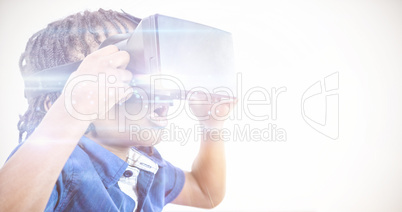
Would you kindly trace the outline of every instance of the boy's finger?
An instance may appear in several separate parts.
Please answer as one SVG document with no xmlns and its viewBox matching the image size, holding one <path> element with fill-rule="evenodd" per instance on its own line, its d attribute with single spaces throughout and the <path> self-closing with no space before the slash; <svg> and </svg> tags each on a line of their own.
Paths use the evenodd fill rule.
<svg viewBox="0 0 402 212">
<path fill-rule="evenodd" d="M 128 52 L 124 51 L 118 51 L 106 57 L 105 58 L 106 61 L 108 61 L 109 65 L 113 67 L 114 68 L 125 69 L 127 66 L 130 60 L 130 56 L 129 56 Z"/>
<path fill-rule="evenodd" d="M 131 82 L 131 81 L 133 77 L 132 73 L 130 71 L 123 69 L 117 69 L 117 73 L 118 71 L 117 75 L 120 81 L 128 83 Z"/>
<path fill-rule="evenodd" d="M 118 47 L 114 45 L 111 45 L 107 46 L 91 53 L 91 55 L 96 56 L 104 56 L 112 54 L 119 51 Z"/>
<path fill-rule="evenodd" d="M 119 101 L 118 103 L 120 104 L 125 102 L 129 99 L 131 98 L 134 93 L 134 89 L 131 87 L 127 86 L 123 87 L 125 88 L 125 93 L 124 91 L 123 96 L 119 96 Z"/>
</svg>

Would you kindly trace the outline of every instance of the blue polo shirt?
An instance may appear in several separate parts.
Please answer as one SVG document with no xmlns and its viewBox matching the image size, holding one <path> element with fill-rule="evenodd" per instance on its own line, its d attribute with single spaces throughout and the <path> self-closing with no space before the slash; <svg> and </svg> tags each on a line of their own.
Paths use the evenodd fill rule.
<svg viewBox="0 0 402 212">
<path fill-rule="evenodd" d="M 158 167 L 156 173 L 146 169 L 141 169 L 137 178 L 137 184 L 138 202 L 136 202 L 119 188 L 118 181 L 125 174 L 128 164 L 112 153 L 88 138 L 82 137 L 79 143 L 68 159 L 61 173 L 58 178 L 47 205 L 45 211 L 133 211 L 135 207 L 140 211 L 150 212 L 153 211 L 161 211 L 166 204 L 174 200 L 178 195 L 182 189 L 184 184 L 184 174 L 182 170 L 165 161 L 157 151 L 153 148 L 153 154 L 150 154 L 150 147 L 136 148 L 137 151 L 142 153 L 149 159 L 156 163 Z"/>
</svg>

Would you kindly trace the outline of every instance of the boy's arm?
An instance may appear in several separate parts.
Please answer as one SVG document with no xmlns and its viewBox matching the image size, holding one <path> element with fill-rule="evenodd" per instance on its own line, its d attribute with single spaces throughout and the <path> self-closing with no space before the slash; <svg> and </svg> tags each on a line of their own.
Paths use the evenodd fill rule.
<svg viewBox="0 0 402 212">
<path fill-rule="evenodd" d="M 203 103 L 193 101 L 190 105 L 194 115 L 198 117 L 205 117 L 205 114 L 211 114 L 211 116 L 208 120 L 200 121 L 200 122 L 205 128 L 199 152 L 193 163 L 191 172 L 185 172 L 185 183 L 181 192 L 172 203 L 204 208 L 212 208 L 218 205 L 223 199 L 225 194 L 226 176 L 226 166 L 224 142 L 221 138 L 220 132 L 223 127 L 223 120 L 217 120 L 212 117 L 216 116 L 219 117 L 219 115 L 210 111 L 212 107 Z M 219 106 L 215 108 L 215 112 L 220 110 L 220 114 L 228 114 L 232 110 L 236 103 L 236 101 L 219 101 Z"/>
<path fill-rule="evenodd" d="M 71 111 L 67 111 L 66 106 L 71 105 L 74 100 L 74 109 L 85 114 L 96 114 L 100 115 L 106 113 L 109 107 L 101 111 L 97 105 L 99 92 L 102 87 L 106 89 L 110 87 L 125 87 L 126 82 L 130 81 L 132 76 L 128 71 L 123 70 L 129 61 L 128 53 L 119 51 L 116 46 L 109 46 L 95 52 L 88 56 L 83 62 L 76 72 L 73 73 L 68 82 L 81 76 L 97 76 L 101 73 L 105 73 L 108 76 L 112 75 L 116 77 L 116 82 L 112 85 L 108 84 L 102 85 L 96 82 L 84 82 L 84 84 L 78 83 L 72 93 L 68 94 L 63 93 L 54 103 L 34 132 L 5 164 L 0 171 L 0 211 L 43 211 L 45 208 L 58 177 L 68 158 L 85 132 L 91 121 L 79 119 L 79 117 L 71 115 Z M 95 104 L 88 104 L 88 95 L 94 95 Z M 109 98 L 111 107 L 120 99 L 113 98 Z"/>
<path fill-rule="evenodd" d="M 89 124 L 89 121 L 81 121 L 71 117 L 64 108 L 63 102 L 57 100 L 44 118 L 42 122 L 31 136 L 6 163 L 0 171 L 0 211 L 43 211 L 46 205 L 56 181 L 65 163 Z"/>
</svg>

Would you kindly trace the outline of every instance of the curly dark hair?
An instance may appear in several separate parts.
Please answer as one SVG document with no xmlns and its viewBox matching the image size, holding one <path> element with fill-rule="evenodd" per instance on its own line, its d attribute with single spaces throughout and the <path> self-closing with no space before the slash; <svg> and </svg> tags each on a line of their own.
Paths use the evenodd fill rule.
<svg viewBox="0 0 402 212">
<path fill-rule="evenodd" d="M 45 69 L 82 60 L 93 51 L 97 49 L 100 43 L 112 34 L 128 33 L 138 25 L 140 19 L 123 12 L 99 9 L 98 11 L 86 11 L 74 14 L 60 20 L 51 23 L 45 28 L 34 34 L 27 43 L 25 51 L 20 58 L 19 65 L 22 76 L 26 76 Z M 28 109 L 20 118 L 18 123 L 19 137 L 19 142 L 29 137 L 42 120 L 46 113 L 45 104 L 52 103 L 60 96 L 61 91 L 44 94 L 33 98 L 28 98 Z M 93 129 L 93 124 L 88 128 L 87 133 Z"/>
</svg>

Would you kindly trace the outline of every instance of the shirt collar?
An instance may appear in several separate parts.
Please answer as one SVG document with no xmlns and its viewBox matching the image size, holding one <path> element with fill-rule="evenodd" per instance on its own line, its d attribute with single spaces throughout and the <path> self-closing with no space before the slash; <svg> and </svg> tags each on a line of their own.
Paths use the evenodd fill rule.
<svg viewBox="0 0 402 212">
<path fill-rule="evenodd" d="M 159 152 L 153 147 L 132 147 L 138 151 L 142 152 L 142 153 L 157 164 L 158 164 L 159 167 L 162 167 L 166 165 L 166 163 L 163 159 Z"/>
<path fill-rule="evenodd" d="M 127 163 L 111 152 L 85 136 L 80 139 L 79 145 L 88 155 L 95 169 L 102 180 L 103 184 L 107 188 L 117 183 L 121 176 L 122 176 L 128 165 Z"/>
<path fill-rule="evenodd" d="M 92 163 L 106 188 L 108 188 L 113 185 L 116 184 L 127 168 L 128 163 L 124 161 L 114 154 L 100 145 L 88 138 L 84 136 L 80 139 L 79 145 L 88 155 Z M 153 147 L 132 147 L 141 152 L 145 156 L 152 160 L 160 167 L 166 166 L 166 162 L 162 158 L 159 152 Z"/>
</svg>

